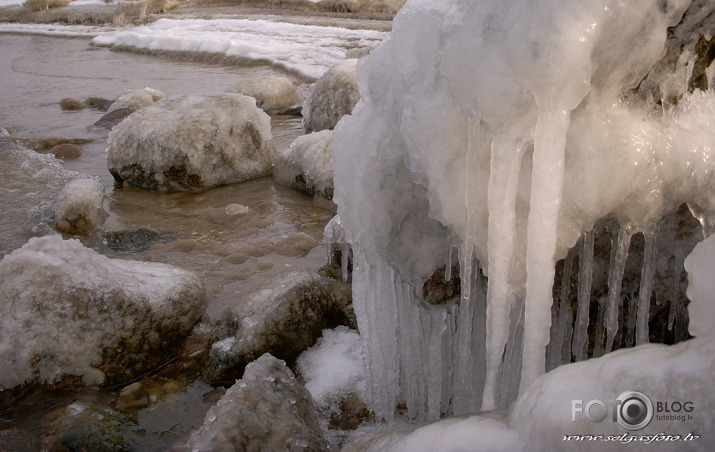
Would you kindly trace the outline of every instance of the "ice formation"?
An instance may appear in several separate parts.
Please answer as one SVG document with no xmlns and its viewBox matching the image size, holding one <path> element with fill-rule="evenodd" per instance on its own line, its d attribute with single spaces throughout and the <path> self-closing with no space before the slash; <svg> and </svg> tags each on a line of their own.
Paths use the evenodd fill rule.
<svg viewBox="0 0 715 452">
<path fill-rule="evenodd" d="M 332 131 L 325 130 L 298 137 L 292 143 L 288 149 L 276 149 L 273 161 L 273 177 L 276 182 L 282 185 L 289 186 L 312 195 L 316 194 L 331 200 L 334 191 L 332 166 L 333 158 L 332 146 L 333 140 Z"/>
<path fill-rule="evenodd" d="M 279 112 L 299 104 L 302 100 L 302 96 L 292 82 L 288 79 L 284 77 L 270 76 L 266 76 L 250 79 L 242 80 L 229 89 L 229 92 L 241 94 L 255 98 L 257 106 L 267 112 Z"/>
<path fill-rule="evenodd" d="M 135 111 L 151 105 L 155 102 L 164 98 L 165 94 L 158 90 L 146 86 L 144 89 L 135 89 L 127 90 L 117 97 L 108 110 L 108 113 L 125 108 Z"/>
<path fill-rule="evenodd" d="M 133 114 L 112 129 L 108 139 L 109 145 L 107 160 L 110 172 L 120 182 L 148 189 L 171 190 L 191 190 L 241 182 L 268 174 L 271 169 L 273 147 L 269 116 L 255 106 L 255 99 L 243 95 L 226 93 L 219 95 L 189 95 L 166 98 Z"/>
<path fill-rule="evenodd" d="M 347 241 L 354 250 L 353 296 L 368 366 L 369 403 L 379 417 L 392 419 L 396 404 L 405 402 L 408 417 L 434 419 L 445 413 L 458 414 L 504 407 L 531 386 L 547 367 L 545 349 L 550 339 L 552 288 L 556 264 L 599 219 L 614 217 L 621 226 L 616 249 L 626 249 L 634 232 L 654 233 L 661 217 L 685 202 L 702 218 L 707 230 L 712 220 L 715 95 L 696 92 L 684 95 L 677 106 L 659 111 L 622 96 L 637 85 L 663 52 L 668 27 L 677 24 L 690 3 L 686 0 L 664 2 L 640 1 L 453 1 L 448 4 L 416 0 L 408 2 L 394 22 L 392 36 L 358 64 L 361 101 L 335 128 L 335 198 Z M 443 266 L 447 281 L 458 259 L 461 282 L 461 299 L 441 306 L 426 305 L 419 292 L 425 281 Z M 618 294 L 612 293 L 607 302 L 605 353 L 613 340 Z M 626 256 L 615 252 L 614 269 Z"/>
<path fill-rule="evenodd" d="M 57 196 L 54 203 L 55 228 L 62 232 L 70 234 L 86 235 L 102 226 L 107 216 L 104 206 L 104 189 L 99 182 L 93 179 L 76 179 L 66 184 Z"/>
<path fill-rule="evenodd" d="M 172 353 L 202 315 L 206 306 L 201 282 L 195 274 L 166 264 L 110 259 L 87 248 L 75 239 L 65 240 L 57 235 L 31 239 L 27 244 L 7 255 L 0 262 L 0 302 L 3 314 L 0 323 L 0 391 L 27 383 L 52 384 L 69 375 L 81 376 L 85 384 L 94 385 L 129 380 L 173 357 Z"/>
<path fill-rule="evenodd" d="M 306 133 L 315 132 L 327 129 L 333 129 L 339 120 L 345 115 L 350 113 L 360 98 L 357 83 L 356 66 L 358 59 L 347 59 L 330 68 L 312 87 L 304 103 L 302 112 L 303 116 L 303 126 Z"/>
<path fill-rule="evenodd" d="M 267 63 L 273 66 L 296 74 L 310 80 L 316 80 L 329 68 L 343 59 L 348 48 L 365 46 L 385 38 L 386 32 L 367 30 L 353 30 L 345 28 L 295 24 L 266 20 L 232 19 L 188 19 L 178 20 L 162 18 L 152 23 L 98 36 L 92 40 L 93 45 L 107 46 L 117 49 L 147 51 L 155 53 L 170 52 L 186 53 L 213 58 L 217 55 L 238 63 Z"/>
</svg>

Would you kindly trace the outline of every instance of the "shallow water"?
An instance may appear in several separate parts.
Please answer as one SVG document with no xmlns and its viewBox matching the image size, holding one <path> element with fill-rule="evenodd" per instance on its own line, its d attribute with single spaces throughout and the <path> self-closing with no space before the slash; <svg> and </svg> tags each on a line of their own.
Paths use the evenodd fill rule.
<svg viewBox="0 0 715 452">
<path fill-rule="evenodd" d="M 91 47 L 88 40 L 0 34 L 0 81 L 3 87 L 3 96 L 0 101 L 0 127 L 14 129 L 14 135 L 78 137 L 95 139 L 93 143 L 82 146 L 84 153 L 79 159 L 65 162 L 23 148 L 0 138 L 0 194 L 4 211 L 0 218 L 0 257 L 21 246 L 32 236 L 52 232 L 47 224 L 49 202 L 65 182 L 83 173 L 97 177 L 106 189 L 109 216 L 105 228 L 107 232 L 143 229 L 163 233 L 167 240 L 123 249 L 110 249 L 101 236 L 82 239 L 84 243 L 112 257 L 170 263 L 197 272 L 204 282 L 209 302 L 207 315 L 214 320 L 228 307 L 241 302 L 242 297 L 286 271 L 305 268 L 316 269 L 325 264 L 325 254 L 321 246 L 324 226 L 335 213 L 332 203 L 316 201 L 293 190 L 273 184 L 271 177 L 194 193 L 161 193 L 129 188 L 115 189 L 105 161 L 107 131 L 90 127 L 104 113 L 91 109 L 75 112 L 61 111 L 58 102 L 63 97 L 85 98 L 92 95 L 111 99 L 128 89 L 150 86 L 171 95 L 222 92 L 241 79 L 276 72 L 262 67 L 230 67 L 172 60 Z M 27 402 L 31 409 L 0 416 L 0 450 L 34 450 L 42 418 L 52 408 L 66 402 L 39 398 Z M 288 146 L 302 131 L 299 117 L 272 117 L 274 144 L 278 147 Z M 202 391 L 187 391 L 183 405 L 200 404 L 202 411 L 182 420 L 178 414 L 169 427 L 187 433 L 187 425 L 201 419 L 208 405 L 201 403 Z M 167 417 L 165 410 L 154 416 L 146 409 L 143 421 L 156 426 L 145 444 L 160 442 L 160 436 L 178 437 L 161 428 L 160 417 Z M 303 85 L 298 88 L 305 92 L 309 86 Z"/>
</svg>

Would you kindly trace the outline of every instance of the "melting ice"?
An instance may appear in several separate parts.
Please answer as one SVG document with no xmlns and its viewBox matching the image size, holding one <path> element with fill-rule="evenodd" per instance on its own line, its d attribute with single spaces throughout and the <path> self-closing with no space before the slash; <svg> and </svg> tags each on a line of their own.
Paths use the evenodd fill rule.
<svg viewBox="0 0 715 452">
<path fill-rule="evenodd" d="M 379 417 L 392 418 L 396 405 L 406 403 L 408 418 L 436 419 L 444 413 L 459 414 L 505 407 L 545 372 L 550 331 L 554 267 L 585 234 L 583 249 L 588 256 L 588 233 L 601 218 L 614 217 L 620 225 L 616 249 L 626 249 L 634 232 L 653 233 L 664 214 L 686 202 L 709 223 L 713 214 L 713 144 L 715 140 L 715 94 L 687 93 L 676 107 L 657 110 L 627 96 L 663 53 L 668 27 L 678 24 L 689 1 L 543 1 L 457 0 L 447 3 L 413 0 L 396 16 L 391 37 L 357 66 L 362 100 L 335 130 L 335 196 L 346 239 L 354 249 L 353 297 L 366 355 L 370 404 Z M 453 250 L 459 250 L 461 300 L 441 306 L 427 305 L 420 294 L 424 282 L 441 266 L 450 272 Z M 612 348 L 617 292 L 606 299 L 604 353 Z M 614 253 L 613 266 L 623 265 L 624 251 Z M 582 314 L 573 335 L 583 341 Z M 584 269 L 583 286 L 590 285 Z M 612 272 L 616 286 L 619 271 Z"/>
</svg>

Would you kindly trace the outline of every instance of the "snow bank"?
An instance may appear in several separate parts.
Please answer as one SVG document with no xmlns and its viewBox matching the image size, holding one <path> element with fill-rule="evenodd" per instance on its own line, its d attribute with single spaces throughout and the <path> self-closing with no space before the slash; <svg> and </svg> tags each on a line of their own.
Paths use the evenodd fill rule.
<svg viewBox="0 0 715 452">
<path fill-rule="evenodd" d="M 331 200 L 333 193 L 333 173 L 332 169 L 333 157 L 332 147 L 333 139 L 331 130 L 325 130 L 298 137 L 292 142 L 289 148 L 275 151 L 274 158 L 273 178 L 279 184 L 291 187 L 312 195 L 319 195 Z"/>
<path fill-rule="evenodd" d="M 61 232 L 69 234 L 86 235 L 102 226 L 108 214 L 104 209 L 104 189 L 100 183 L 93 179 L 76 179 L 66 184 L 57 196 L 54 203 L 55 228 Z"/>
<path fill-rule="evenodd" d="M 208 412 L 201 427 L 190 438 L 187 445 L 192 452 L 207 451 L 261 450 L 325 450 L 325 443 L 317 423 L 317 414 L 310 395 L 298 382 L 285 363 L 268 354 L 264 354 L 246 367 L 245 373 Z"/>
<path fill-rule="evenodd" d="M 108 138 L 109 144 L 107 159 L 109 170 L 117 181 L 142 188 L 164 190 L 191 190 L 241 182 L 268 174 L 271 169 L 271 157 L 273 149 L 269 116 L 255 106 L 255 99 L 237 94 L 222 94 L 218 95 L 194 95 L 178 96 L 164 99 L 131 115 L 113 128 Z"/>
<path fill-rule="evenodd" d="M 146 86 L 145 88 L 128 90 L 119 95 L 106 112 L 109 113 L 121 109 L 128 109 L 134 111 L 151 105 L 155 102 L 160 100 L 166 97 L 164 93 L 158 90 Z"/>
<path fill-rule="evenodd" d="M 228 90 L 230 92 L 241 94 L 255 98 L 258 107 L 269 113 L 282 111 L 299 104 L 302 100 L 302 96 L 292 82 L 285 77 L 269 76 L 262 77 L 251 79 L 241 81 Z"/>
<path fill-rule="evenodd" d="M 358 59 L 347 59 L 330 68 L 312 87 L 305 101 L 302 112 L 303 116 L 303 127 L 307 133 L 320 131 L 326 129 L 333 129 L 342 116 L 349 114 L 360 99 L 355 69 Z"/>
<path fill-rule="evenodd" d="M 86 248 L 77 240 L 62 240 L 58 235 L 32 239 L 21 248 L 5 256 L 0 263 L 0 303 L 3 315 L 0 319 L 0 362 L 4 363 L 0 371 L 0 391 L 33 382 L 51 384 L 69 375 L 81 376 L 85 384 L 115 383 L 129 380 L 166 362 L 202 315 L 206 305 L 201 282 L 194 273 L 164 264 L 110 259 Z"/>
<path fill-rule="evenodd" d="M 344 58 L 346 50 L 357 46 L 361 47 L 383 39 L 387 33 L 368 30 L 352 30 L 343 28 L 293 24 L 266 20 L 231 19 L 214 19 L 210 20 L 194 19 L 177 20 L 164 18 L 150 24 L 99 36 L 92 40 L 93 45 L 108 46 L 123 49 L 138 49 L 154 52 L 188 52 L 210 56 L 221 55 L 238 62 L 244 61 L 266 63 L 278 68 L 294 73 L 311 80 L 316 80 L 329 68 Z"/>
<path fill-rule="evenodd" d="M 621 95 L 637 85 L 663 51 L 669 26 L 677 24 L 689 2 L 678 1 L 659 6 L 649 1 L 624 2 L 614 1 L 455 1 L 446 6 L 425 0 L 409 2 L 395 19 L 392 36 L 358 65 L 361 102 L 335 129 L 335 198 L 346 235 L 355 252 L 354 303 L 368 359 L 373 408 L 379 417 L 392 418 L 395 405 L 406 401 L 409 417 L 436 419 L 443 412 L 463 413 L 506 405 L 518 391 L 525 391 L 545 370 L 545 348 L 549 340 L 555 263 L 600 219 L 612 214 L 627 231 L 651 231 L 662 215 L 684 202 L 713 217 L 715 94 L 686 94 L 676 108 L 655 113 L 650 105 L 620 102 Z M 421 286 L 438 268 L 449 268 L 460 259 L 461 301 L 441 307 L 422 307 Z M 609 315 L 607 321 L 617 326 L 618 316 Z"/>
</svg>

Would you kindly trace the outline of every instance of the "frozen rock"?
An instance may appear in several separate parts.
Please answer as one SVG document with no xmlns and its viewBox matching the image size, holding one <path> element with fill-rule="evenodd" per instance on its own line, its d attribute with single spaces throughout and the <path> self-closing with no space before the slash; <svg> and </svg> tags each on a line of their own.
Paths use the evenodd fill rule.
<svg viewBox="0 0 715 452">
<path fill-rule="evenodd" d="M 333 179 L 332 164 L 333 160 L 332 143 L 332 131 L 324 130 L 299 137 L 292 142 L 289 148 L 282 150 L 275 150 L 273 162 L 273 179 L 279 184 L 291 187 L 311 195 L 318 195 L 328 199 L 332 199 L 333 191 Z"/>
<path fill-rule="evenodd" d="M 77 239 L 63 240 L 57 235 L 30 239 L 23 247 L 5 256 L 0 263 L 0 304 L 3 314 L 0 320 L 0 362 L 5 363 L 0 370 L 0 391 L 32 383 L 52 385 L 66 377 L 79 376 L 86 385 L 107 385 L 130 380 L 169 361 L 205 310 L 206 305 L 202 283 L 195 274 L 166 264 L 110 259 L 86 248 Z"/>
<path fill-rule="evenodd" d="M 67 183 L 56 197 L 54 205 L 55 227 L 58 231 L 75 235 L 87 235 L 103 226 L 107 214 L 103 205 L 105 196 L 104 189 L 100 183 L 93 179 L 77 179 Z"/>
<path fill-rule="evenodd" d="M 234 335 L 214 344 L 211 350 L 204 379 L 213 382 L 232 381 L 241 375 L 246 364 L 265 353 L 270 353 L 292 365 L 300 354 L 315 343 L 325 329 L 348 323 L 345 307 L 349 302 L 345 294 L 335 291 L 330 281 L 308 271 L 288 273 L 272 286 L 258 291 L 252 294 L 235 308 L 224 315 L 223 322 L 235 331 Z"/>
<path fill-rule="evenodd" d="M 317 414 L 311 397 L 307 390 L 301 386 L 285 363 L 266 353 L 247 366 L 243 378 L 235 383 L 206 415 L 203 425 L 192 435 L 187 444 L 188 448 L 194 452 L 227 452 L 240 450 L 253 451 L 263 450 L 278 451 L 315 451 L 326 450 L 326 445 L 318 425 Z"/>
<path fill-rule="evenodd" d="M 217 95 L 190 95 L 167 98 L 133 114 L 116 126 L 109 134 L 108 167 L 117 182 L 142 188 L 160 190 L 191 190 L 241 182 L 268 174 L 271 169 L 272 139 L 269 116 L 256 107 L 253 98 L 237 94 L 221 94 Z"/>
<path fill-rule="evenodd" d="M 346 59 L 358 59 L 367 55 L 368 55 L 377 47 L 378 43 L 373 43 L 363 47 L 359 47 L 351 49 L 346 52 Z"/>
<path fill-rule="evenodd" d="M 66 6 L 74 0 L 25 0 L 23 4 L 27 12 L 31 12 Z"/>
<path fill-rule="evenodd" d="M 113 20 L 114 24 L 119 26 L 130 25 L 136 21 L 142 21 L 147 15 L 154 14 L 166 11 L 176 7 L 178 2 L 167 0 L 129 0 L 125 1 L 119 1 Z"/>
<path fill-rule="evenodd" d="M 308 133 L 320 131 L 326 129 L 333 129 L 339 120 L 345 115 L 350 114 L 360 98 L 360 94 L 358 90 L 356 70 L 357 59 L 346 59 L 330 68 L 311 88 L 302 108 L 304 130 Z"/>
<path fill-rule="evenodd" d="M 137 111 L 154 103 L 166 97 L 164 93 L 158 90 L 148 87 L 141 89 L 134 89 L 128 90 L 118 96 L 108 109 L 108 113 L 125 108 L 131 110 L 132 112 Z"/>
<path fill-rule="evenodd" d="M 285 110 L 298 104 L 302 101 L 302 96 L 292 82 L 288 79 L 284 77 L 272 76 L 265 76 L 256 78 L 244 80 L 234 85 L 228 92 L 246 95 L 256 99 L 256 106 L 269 113 L 272 113 Z"/>
<path fill-rule="evenodd" d="M 89 106 L 85 102 L 79 99 L 73 98 L 64 98 L 60 100 L 60 106 L 62 110 L 81 110 L 86 108 Z"/>
</svg>

